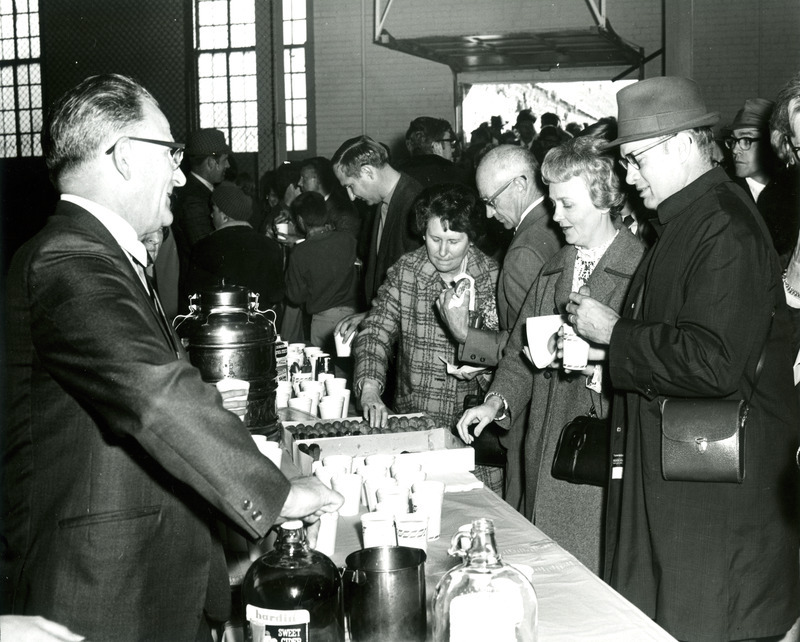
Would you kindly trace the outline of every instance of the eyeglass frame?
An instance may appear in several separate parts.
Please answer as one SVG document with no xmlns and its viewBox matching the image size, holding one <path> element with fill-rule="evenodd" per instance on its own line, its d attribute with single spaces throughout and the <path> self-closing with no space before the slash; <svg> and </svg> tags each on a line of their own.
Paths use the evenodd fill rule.
<svg viewBox="0 0 800 642">
<path fill-rule="evenodd" d="M 724 144 L 729 150 L 733 150 L 736 146 L 738 144 L 742 151 L 747 151 L 751 149 L 753 143 L 763 140 L 761 137 L 742 136 L 742 137 L 729 136 L 724 139 Z"/>
<path fill-rule="evenodd" d="M 791 150 L 796 160 L 800 161 L 800 146 L 793 145 L 791 138 L 788 136 L 784 136 L 785 139 L 788 146 Z"/>
<path fill-rule="evenodd" d="M 625 171 L 628 171 L 630 165 L 631 166 L 638 171 L 642 168 L 637 157 L 638 157 L 660 145 L 666 142 L 677 135 L 677 132 L 664 137 L 655 143 L 646 147 L 624 155 L 618 160 L 619 163 Z"/>
<path fill-rule="evenodd" d="M 183 159 L 185 148 L 185 144 L 172 141 L 166 141 L 129 136 L 122 136 L 104 153 L 109 156 L 114 150 L 118 143 L 125 138 L 130 140 L 152 144 L 170 148 L 170 158 L 173 165 L 173 171 L 178 169 Z"/>
<path fill-rule="evenodd" d="M 481 200 L 485 206 L 490 207 L 495 210 L 497 209 L 494 201 L 515 181 L 519 179 L 523 179 L 527 180 L 527 177 L 524 175 L 520 175 L 512 178 L 491 195 L 489 198 L 482 198 Z"/>
</svg>

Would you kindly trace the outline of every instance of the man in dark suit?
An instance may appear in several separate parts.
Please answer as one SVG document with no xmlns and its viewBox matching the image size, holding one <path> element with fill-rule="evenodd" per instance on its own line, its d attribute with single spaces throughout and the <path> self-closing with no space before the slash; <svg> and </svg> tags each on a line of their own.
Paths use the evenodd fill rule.
<svg viewBox="0 0 800 642">
<path fill-rule="evenodd" d="M 489 151 L 478 166 L 476 177 L 479 192 L 486 206 L 486 216 L 498 219 L 506 229 L 515 230 L 514 236 L 505 255 L 497 289 L 497 308 L 499 331 L 469 328 L 467 305 L 450 307 L 449 302 L 454 293 L 452 288 L 443 293 L 438 306 L 456 341 L 460 344 L 459 359 L 463 362 L 492 368 L 498 364 L 527 294 L 545 262 L 553 256 L 563 245 L 562 237 L 547 208 L 539 173 L 539 166 L 532 153 L 523 147 L 511 145 L 502 145 Z M 501 442 L 508 449 L 504 497 L 514 508 L 521 509 L 523 483 L 522 444 L 527 423 L 527 413 L 521 413 L 508 431 L 501 434 Z"/>
<path fill-rule="evenodd" d="M 175 190 L 173 208 L 174 221 L 172 228 L 178 250 L 180 269 L 178 300 L 182 312 L 186 306 L 187 297 L 191 294 L 187 281 L 192 250 L 197 242 L 214 231 L 211 219 L 212 207 L 210 198 L 215 186 L 224 180 L 226 170 L 230 167 L 229 156 L 231 151 L 225 140 L 224 134 L 221 130 L 207 128 L 191 132 L 185 149 L 190 171 L 185 183 Z"/>
<path fill-rule="evenodd" d="M 473 183 L 465 170 L 454 162 L 455 153 L 459 142 L 449 122 L 445 119 L 422 116 L 411 121 L 404 140 L 411 157 L 399 166 L 401 170 L 414 178 L 424 187 L 448 183 L 455 183 L 467 185 Z"/>
<path fill-rule="evenodd" d="M 2 508 L 3 576 L 11 583 L 6 607 L 11 613 L 41 615 L 93 640 L 208 640 L 213 624 L 228 617 L 231 592 L 223 552 L 209 521 L 222 516 L 251 538 L 263 537 L 275 522 L 336 509 L 342 498 L 310 479 L 287 480 L 258 450 L 238 417 L 224 408 L 219 393 L 201 379 L 162 314 L 144 273 L 148 252 L 137 239 L 171 222 L 170 193 L 185 180 L 179 168 L 183 145 L 173 142 L 168 122 L 149 93 L 127 77 L 110 75 L 88 78 L 54 104 L 43 139 L 44 156 L 62 198 L 43 231 L 19 250 L 10 267 L 7 292 L 9 408 L 2 443 Z"/>
<path fill-rule="evenodd" d="M 609 482 L 604 579 L 675 637 L 682 640 L 764 640 L 781 638 L 800 615 L 800 572 L 798 562 L 797 470 L 795 464 L 800 417 L 792 379 L 791 323 L 786 304 L 778 259 L 756 205 L 712 162 L 713 132 L 719 114 L 708 112 L 696 83 L 683 77 L 657 77 L 625 87 L 617 95 L 619 119 L 618 136 L 610 145 L 619 146 L 627 182 L 637 188 L 646 206 L 658 214 L 651 222 L 658 237 L 635 273 L 621 316 L 591 297 L 591 292 L 571 293 L 567 311 L 578 334 L 607 351 L 611 382 L 618 393 L 612 406 L 612 453 L 624 453 L 623 464 Z M 749 400 L 744 448 L 745 474 L 742 483 L 667 480 L 662 472 L 661 401 L 668 398 Z"/>
<path fill-rule="evenodd" d="M 422 188 L 415 179 L 397 170 L 389 164 L 387 152 L 383 146 L 366 135 L 346 140 L 335 153 L 332 160 L 337 178 L 347 190 L 351 200 L 359 199 L 376 208 L 367 254 L 364 278 L 364 292 L 367 305 L 371 303 L 384 279 L 388 268 L 404 254 L 421 246 L 423 237 L 414 227 L 411 206 Z M 348 338 L 367 314 L 359 313 L 347 317 L 338 323 L 334 331 Z"/>
</svg>

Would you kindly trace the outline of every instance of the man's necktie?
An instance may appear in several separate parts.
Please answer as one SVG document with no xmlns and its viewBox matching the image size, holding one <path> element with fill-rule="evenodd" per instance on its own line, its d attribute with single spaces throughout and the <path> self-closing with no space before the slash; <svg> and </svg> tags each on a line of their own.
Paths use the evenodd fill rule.
<svg viewBox="0 0 800 642">
<path fill-rule="evenodd" d="M 153 305 L 156 311 L 162 326 L 162 330 L 169 341 L 179 359 L 181 357 L 181 353 L 178 347 L 175 336 L 158 297 L 157 292 L 154 286 L 154 280 L 148 273 L 148 269 L 154 270 L 152 259 L 148 253 L 147 258 L 147 266 L 143 266 L 139 260 L 134 256 L 133 259 L 137 266 L 141 270 L 141 274 L 144 278 L 144 283 Z"/>
</svg>

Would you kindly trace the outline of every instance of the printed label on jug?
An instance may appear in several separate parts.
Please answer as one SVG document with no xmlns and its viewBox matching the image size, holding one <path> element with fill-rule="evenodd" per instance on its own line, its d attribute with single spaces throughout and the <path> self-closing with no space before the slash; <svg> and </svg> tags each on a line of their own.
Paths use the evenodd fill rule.
<svg viewBox="0 0 800 642">
<path fill-rule="evenodd" d="M 309 642 L 308 629 L 310 618 L 309 611 L 300 609 L 291 611 L 269 609 L 248 604 L 246 608 L 245 615 L 250 627 L 253 642 Z"/>
<path fill-rule="evenodd" d="M 490 640 L 494 642 L 516 642 L 516 629 L 522 618 L 523 610 L 521 600 L 518 594 L 506 591 L 500 593 L 480 592 L 461 595 L 453 598 L 450 604 L 450 642 L 462 642 L 466 640 Z"/>
</svg>

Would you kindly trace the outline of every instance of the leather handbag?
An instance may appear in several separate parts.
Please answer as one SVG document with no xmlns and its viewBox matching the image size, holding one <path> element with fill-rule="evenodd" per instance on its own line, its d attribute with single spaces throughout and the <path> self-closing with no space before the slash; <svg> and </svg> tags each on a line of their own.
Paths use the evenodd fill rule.
<svg viewBox="0 0 800 642">
<path fill-rule="evenodd" d="M 747 400 L 702 399 L 664 399 L 660 405 L 662 420 L 662 477 L 668 481 L 687 481 L 741 483 L 745 476 L 745 430 L 750 402 L 758 384 L 766 352 L 765 342 L 755 370 L 752 389 Z M 772 321 L 770 321 L 767 338 L 771 331 Z"/>
<path fill-rule="evenodd" d="M 745 428 L 748 411 L 748 403 L 742 400 L 696 399 L 668 399 L 661 402 L 662 428 L 662 474 L 666 481 L 689 481 L 741 483 L 745 475 Z"/>
<path fill-rule="evenodd" d="M 584 415 L 576 417 L 564 426 L 558 441 L 551 470 L 551 474 L 554 478 L 572 483 L 599 486 L 607 486 L 610 464 L 610 440 L 608 420 Z"/>
</svg>

